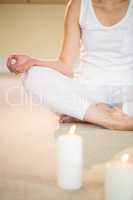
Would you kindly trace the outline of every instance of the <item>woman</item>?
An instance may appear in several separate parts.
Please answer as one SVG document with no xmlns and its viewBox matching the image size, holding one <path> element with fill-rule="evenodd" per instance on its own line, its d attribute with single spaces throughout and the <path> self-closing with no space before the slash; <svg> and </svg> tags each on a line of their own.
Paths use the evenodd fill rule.
<svg viewBox="0 0 133 200">
<path fill-rule="evenodd" d="M 41 96 L 42 103 L 48 106 L 54 111 L 62 115 L 59 122 L 82 121 L 99 125 L 105 128 L 119 130 L 133 130 L 133 117 L 130 117 L 122 112 L 122 105 L 127 102 L 133 100 L 132 90 L 133 66 L 133 40 L 132 36 L 133 32 L 133 0 L 72 0 L 68 2 L 65 14 L 64 29 L 64 37 L 62 47 L 59 56 L 54 60 L 40 60 L 24 55 L 9 55 L 7 62 L 7 66 L 11 72 L 20 73 L 24 73 L 24 84 L 27 91 L 33 95 L 35 95 L 40 98 Z M 15 63 L 11 63 L 13 59 L 15 59 Z"/>
</svg>

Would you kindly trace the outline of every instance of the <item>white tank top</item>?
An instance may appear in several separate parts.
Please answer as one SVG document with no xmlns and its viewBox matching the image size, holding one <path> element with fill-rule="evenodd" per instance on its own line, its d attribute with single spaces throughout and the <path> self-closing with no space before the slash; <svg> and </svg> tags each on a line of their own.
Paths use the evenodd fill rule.
<svg viewBox="0 0 133 200">
<path fill-rule="evenodd" d="M 128 9 L 124 17 L 117 23 L 111 26 L 106 26 L 101 23 L 97 17 L 91 0 L 81 0 L 80 17 L 79 21 L 81 33 L 81 37 L 80 44 L 81 42 L 80 54 L 80 58 L 78 63 L 76 63 L 74 77 L 79 80 L 84 81 L 88 81 L 92 80 L 110 83 L 115 83 L 120 82 L 122 83 L 133 84 L 133 0 L 130 0 L 129 4 Z"/>
</svg>

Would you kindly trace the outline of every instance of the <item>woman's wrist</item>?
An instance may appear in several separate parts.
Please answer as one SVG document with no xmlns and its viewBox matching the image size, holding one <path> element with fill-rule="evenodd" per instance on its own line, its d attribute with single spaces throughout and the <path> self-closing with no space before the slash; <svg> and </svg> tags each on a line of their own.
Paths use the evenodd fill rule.
<svg viewBox="0 0 133 200">
<path fill-rule="evenodd" d="M 31 66 L 45 66 L 45 61 L 40 60 L 35 58 L 31 58 L 30 62 L 31 64 Z"/>
<path fill-rule="evenodd" d="M 34 58 L 30 58 L 30 66 L 33 67 L 31 66 L 36 66 L 37 64 L 37 60 Z"/>
</svg>

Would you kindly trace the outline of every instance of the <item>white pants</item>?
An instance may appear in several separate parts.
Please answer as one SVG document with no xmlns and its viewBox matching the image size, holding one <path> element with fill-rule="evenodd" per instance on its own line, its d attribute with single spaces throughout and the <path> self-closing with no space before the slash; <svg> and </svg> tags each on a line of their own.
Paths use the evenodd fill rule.
<svg viewBox="0 0 133 200">
<path fill-rule="evenodd" d="M 32 67 L 29 71 L 25 73 L 23 78 L 24 86 L 28 93 L 36 96 L 40 99 L 42 104 L 46 105 L 53 111 L 59 114 L 64 114 L 83 120 L 86 113 L 90 105 L 95 103 L 102 102 L 109 104 L 111 106 L 115 106 L 124 103 L 128 101 L 133 101 L 133 86 L 126 85 L 128 86 L 118 85 L 108 85 L 96 83 L 91 81 L 86 84 L 72 78 L 68 77 L 53 69 L 47 67 L 43 67 L 35 66 L 37 67 Z"/>
</svg>

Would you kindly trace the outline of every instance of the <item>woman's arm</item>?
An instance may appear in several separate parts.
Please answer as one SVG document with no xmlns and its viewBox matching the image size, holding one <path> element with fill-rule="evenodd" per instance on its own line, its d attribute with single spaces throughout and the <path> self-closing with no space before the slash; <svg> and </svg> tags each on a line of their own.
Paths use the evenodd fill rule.
<svg viewBox="0 0 133 200">
<path fill-rule="evenodd" d="M 52 68 L 60 72 L 65 75 L 69 75 L 73 74 L 73 69 L 72 69 L 79 55 L 80 45 L 80 29 L 79 24 L 80 4 L 80 0 L 70 0 L 67 5 L 64 18 L 64 35 L 61 49 L 56 59 L 52 60 L 40 60 L 35 58 L 31 58 L 27 56 L 24 57 L 27 59 L 22 59 L 26 61 L 24 63 L 20 61 L 23 56 L 24 55 L 13 55 L 9 56 L 7 64 L 8 68 L 12 71 L 19 73 L 21 73 L 25 71 L 29 68 L 33 66 L 39 66 Z M 16 64 L 12 64 L 11 61 L 13 58 L 16 59 Z"/>
</svg>

